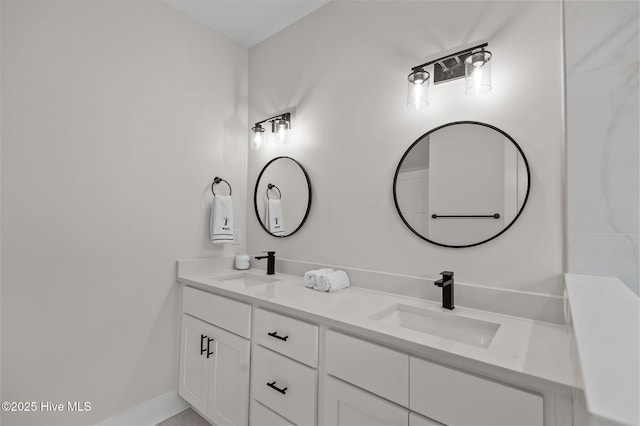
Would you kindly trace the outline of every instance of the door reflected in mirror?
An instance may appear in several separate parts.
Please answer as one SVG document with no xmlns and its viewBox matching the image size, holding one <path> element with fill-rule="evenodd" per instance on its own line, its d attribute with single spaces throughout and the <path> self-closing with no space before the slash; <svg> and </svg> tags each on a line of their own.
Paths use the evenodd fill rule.
<svg viewBox="0 0 640 426">
<path fill-rule="evenodd" d="M 271 235 L 277 237 L 286 237 L 292 235 L 302 227 L 309 213 L 311 204 L 311 186 L 309 177 L 303 166 L 292 158 L 283 156 L 274 158 L 266 164 L 258 176 L 254 193 L 254 207 L 257 219 L 264 230 Z"/>
<path fill-rule="evenodd" d="M 527 160 L 519 145 L 506 133 L 497 128 L 483 123 L 467 121 L 446 124 L 424 134 L 411 145 L 400 161 L 395 174 L 393 188 L 395 205 L 404 223 L 419 237 L 434 244 L 447 247 L 472 247 L 489 241 L 500 235 L 510 227 L 520 215 L 528 198 L 530 187 L 530 172 Z"/>
</svg>

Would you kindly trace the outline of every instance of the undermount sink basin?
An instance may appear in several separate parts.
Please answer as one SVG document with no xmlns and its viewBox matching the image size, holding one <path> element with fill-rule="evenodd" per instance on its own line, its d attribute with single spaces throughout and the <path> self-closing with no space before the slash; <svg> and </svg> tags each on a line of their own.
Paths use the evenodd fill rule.
<svg viewBox="0 0 640 426">
<path fill-rule="evenodd" d="M 371 317 L 387 325 L 396 326 L 472 345 L 487 348 L 491 342 L 501 324 L 461 316 L 451 313 L 432 310 L 401 304 L 396 304 Z"/>
<path fill-rule="evenodd" d="M 234 274 L 217 278 L 215 279 L 218 281 L 222 281 L 226 283 L 233 284 L 241 286 L 248 287 L 270 283 L 275 282 L 280 280 L 267 275 L 260 275 L 251 273 L 243 272 Z"/>
</svg>

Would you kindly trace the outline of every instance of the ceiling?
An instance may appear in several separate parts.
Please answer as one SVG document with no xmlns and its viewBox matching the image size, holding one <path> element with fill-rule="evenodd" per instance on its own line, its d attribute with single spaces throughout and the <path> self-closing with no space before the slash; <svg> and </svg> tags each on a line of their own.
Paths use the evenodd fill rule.
<svg viewBox="0 0 640 426">
<path fill-rule="evenodd" d="M 163 0 L 163 1 L 198 21 L 223 34 L 238 43 L 249 48 L 257 44 L 324 5 L 331 0 Z"/>
</svg>

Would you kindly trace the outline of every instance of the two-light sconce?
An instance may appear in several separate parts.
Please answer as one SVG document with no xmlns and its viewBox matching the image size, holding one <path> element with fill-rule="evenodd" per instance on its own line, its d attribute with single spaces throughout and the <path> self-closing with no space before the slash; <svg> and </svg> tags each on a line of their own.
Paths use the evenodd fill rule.
<svg viewBox="0 0 640 426">
<path fill-rule="evenodd" d="M 484 43 L 413 67 L 408 77 L 408 86 L 407 107 L 415 109 L 421 109 L 429 106 L 428 95 L 429 82 L 432 75 L 424 68 L 433 64 L 433 83 L 438 84 L 464 77 L 466 81 L 465 93 L 469 95 L 478 95 L 491 91 L 491 66 L 490 61 L 493 54 L 485 49 L 489 43 Z"/>
<path fill-rule="evenodd" d="M 261 149 L 265 143 L 265 128 L 261 125 L 268 122 L 271 123 L 271 131 L 275 137 L 274 142 L 278 144 L 283 144 L 287 142 L 287 138 L 291 127 L 291 113 L 287 112 L 287 113 L 280 114 L 270 118 L 257 122 L 251 130 L 252 131 L 251 148 L 255 150 Z"/>
<path fill-rule="evenodd" d="M 465 93 L 469 95 L 478 95 L 491 91 L 491 62 L 492 54 L 485 49 L 489 43 L 484 43 L 413 67 L 408 77 L 408 88 L 407 107 L 421 110 L 429 105 L 428 96 L 428 91 L 431 74 L 424 68 L 433 64 L 433 84 L 439 84 L 465 77 L 466 81 Z M 271 130 L 276 144 L 286 143 L 291 127 L 291 113 L 286 112 L 255 123 L 252 130 L 251 149 L 258 150 L 264 147 L 266 140 L 264 123 L 271 123 Z"/>
</svg>

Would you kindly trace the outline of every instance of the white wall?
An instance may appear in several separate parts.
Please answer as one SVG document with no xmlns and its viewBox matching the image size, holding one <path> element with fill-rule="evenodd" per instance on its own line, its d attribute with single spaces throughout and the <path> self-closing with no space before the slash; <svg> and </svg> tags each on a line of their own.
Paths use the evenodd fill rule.
<svg viewBox="0 0 640 426">
<path fill-rule="evenodd" d="M 640 6 L 637 1 L 565 1 L 566 49 L 568 185 L 568 270 L 573 273 L 619 278 L 638 295 L 639 289 L 639 179 L 639 155 L 640 125 L 639 94 L 639 40 Z"/>
<path fill-rule="evenodd" d="M 175 278 L 176 259 L 231 254 L 240 246 L 215 248 L 208 242 L 209 186 L 216 174 L 232 183 L 237 224 L 246 222 L 247 51 L 161 2 L 137 0 L 122 1 L 100 0 L 2 0 L 2 199 L 2 401 L 91 401 L 91 413 L 2 413 L 3 424 L 94 424 L 177 387 L 179 294 Z"/>
<path fill-rule="evenodd" d="M 249 186 L 253 185 L 262 166 L 275 155 L 291 155 L 308 169 L 313 187 L 313 204 L 307 224 L 294 236 L 283 239 L 272 238 L 259 228 L 256 218 L 248 216 L 249 251 L 274 249 L 278 257 L 432 277 L 444 270 L 454 270 L 458 281 L 512 289 L 560 294 L 563 287 L 563 230 L 562 26 L 560 2 L 421 1 L 417 2 L 350 2 L 334 1 L 250 50 L 250 123 L 295 108 L 294 123 L 295 141 L 289 145 L 249 154 Z M 519 220 L 502 236 L 482 246 L 463 249 L 442 248 L 421 240 L 406 228 L 395 210 L 392 194 L 393 174 L 403 153 L 418 137 L 436 126 L 459 120 L 481 121 L 497 126 L 513 137 L 524 150 L 532 170 L 531 196 Z M 431 106 L 418 112 L 406 108 L 406 79 L 411 67 L 462 45 L 487 39 L 493 55 L 493 91 L 482 97 L 465 96 L 463 79 L 430 88 Z"/>
</svg>

